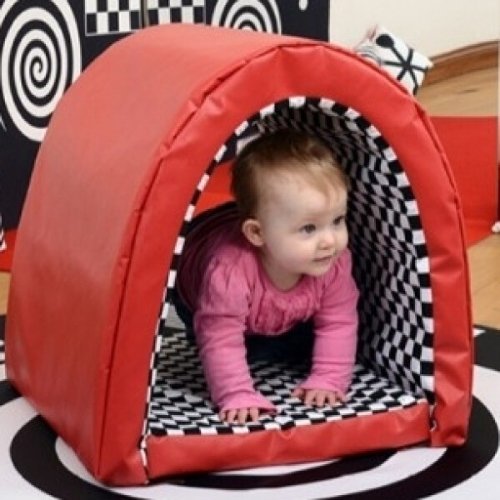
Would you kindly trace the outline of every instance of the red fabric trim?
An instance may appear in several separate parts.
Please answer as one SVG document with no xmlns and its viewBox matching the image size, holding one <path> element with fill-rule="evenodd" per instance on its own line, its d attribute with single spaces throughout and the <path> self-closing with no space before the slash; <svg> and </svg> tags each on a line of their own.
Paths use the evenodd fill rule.
<svg viewBox="0 0 500 500">
<path fill-rule="evenodd" d="M 429 410 L 427 404 L 420 404 L 407 409 L 381 414 L 361 417 L 335 422 L 297 427 L 284 431 L 264 431 L 245 434 L 209 436 L 155 437 L 148 438 L 149 473 L 151 480 L 166 475 L 223 470 L 239 469 L 248 467 L 325 460 L 337 457 L 391 448 L 401 447 L 423 442 L 429 439 Z"/>
</svg>

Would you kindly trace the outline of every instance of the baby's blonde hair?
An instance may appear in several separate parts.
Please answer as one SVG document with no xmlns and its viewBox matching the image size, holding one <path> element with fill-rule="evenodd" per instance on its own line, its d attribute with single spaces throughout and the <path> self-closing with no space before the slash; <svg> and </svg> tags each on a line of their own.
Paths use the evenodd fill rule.
<svg viewBox="0 0 500 500">
<path fill-rule="evenodd" d="M 232 173 L 231 190 L 235 198 L 241 218 L 255 218 L 262 194 L 262 187 L 266 185 L 263 178 L 269 173 L 280 174 L 294 173 L 302 176 L 322 192 L 326 192 L 329 187 L 349 189 L 349 180 L 335 158 L 329 147 L 321 139 L 306 133 L 288 129 L 284 129 L 276 132 L 265 134 L 246 145 L 237 157 L 232 166 Z"/>
</svg>

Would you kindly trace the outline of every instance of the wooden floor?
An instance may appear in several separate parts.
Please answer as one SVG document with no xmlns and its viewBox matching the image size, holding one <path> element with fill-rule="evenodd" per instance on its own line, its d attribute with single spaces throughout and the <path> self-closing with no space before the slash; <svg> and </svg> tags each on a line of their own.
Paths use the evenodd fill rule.
<svg viewBox="0 0 500 500">
<path fill-rule="evenodd" d="M 423 105 L 431 116 L 497 116 L 499 93 L 497 68 L 488 68 L 445 80 L 431 85 L 425 85 L 419 90 L 417 98 Z"/>
<path fill-rule="evenodd" d="M 430 115 L 464 116 L 490 116 L 497 115 L 498 105 L 498 73 L 496 68 L 477 71 L 426 86 L 420 90 L 418 98 Z M 491 235 L 468 250 L 470 270 L 473 313 L 473 318 L 475 323 L 500 329 L 500 235 Z M 7 308 L 7 300 L 10 277 L 5 273 L 0 273 L 0 314 L 4 314 Z"/>
<path fill-rule="evenodd" d="M 0 272 L 0 314 L 5 314 L 7 308 L 7 304 L 8 292 L 10 281 L 10 275 L 7 273 Z"/>
</svg>

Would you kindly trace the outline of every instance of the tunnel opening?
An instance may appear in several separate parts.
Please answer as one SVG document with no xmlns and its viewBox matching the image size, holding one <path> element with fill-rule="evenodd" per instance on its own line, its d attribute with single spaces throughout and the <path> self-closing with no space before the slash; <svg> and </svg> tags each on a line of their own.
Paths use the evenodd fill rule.
<svg viewBox="0 0 500 500">
<path fill-rule="evenodd" d="M 434 405 L 433 317 L 429 260 L 417 202 L 406 174 L 394 151 L 374 125 L 354 109 L 332 100 L 314 97 L 294 96 L 264 107 L 239 125 L 219 150 L 200 180 L 186 213 L 166 282 L 152 357 L 144 433 L 159 436 L 227 434 L 282 429 L 400 410 L 416 405 Z M 353 273 L 360 292 L 357 361 L 347 403 L 333 407 L 310 408 L 290 396 L 290 391 L 306 374 L 302 366 L 260 362 L 250 367 L 256 388 L 279 408 L 277 416 L 263 416 L 258 422 L 241 426 L 231 426 L 220 421 L 209 397 L 195 345 L 187 341 L 182 323 L 176 317 L 172 303 L 172 291 L 175 285 L 176 267 L 190 222 L 195 214 L 229 198 L 224 191 L 224 175 L 220 176 L 214 193 L 207 187 L 235 156 L 240 145 L 256 134 L 275 131 L 283 127 L 315 134 L 329 145 L 351 181 L 348 212 L 349 245 L 353 256 Z"/>
</svg>

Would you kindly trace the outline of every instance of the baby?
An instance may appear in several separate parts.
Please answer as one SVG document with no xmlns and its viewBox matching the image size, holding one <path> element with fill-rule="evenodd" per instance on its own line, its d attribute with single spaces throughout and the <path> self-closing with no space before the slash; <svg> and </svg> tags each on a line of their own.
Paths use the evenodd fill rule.
<svg viewBox="0 0 500 500">
<path fill-rule="evenodd" d="M 252 356 L 252 346 L 268 342 L 271 348 L 294 358 L 309 357 L 311 369 L 308 377 L 293 390 L 292 396 L 300 398 L 307 405 L 325 406 L 345 401 L 345 395 L 351 380 L 356 348 L 358 290 L 351 275 L 351 254 L 347 248 L 348 236 L 346 221 L 348 181 L 328 147 L 316 138 L 301 132 L 283 130 L 262 136 L 245 146 L 234 162 L 231 188 L 236 202 L 199 216 L 188 235 L 178 269 L 176 308 L 180 316 L 194 332 L 212 401 L 218 406 L 220 419 L 229 423 L 256 422 L 262 412 L 276 412 L 275 406 L 254 388 L 248 365 L 248 357 Z"/>
</svg>

